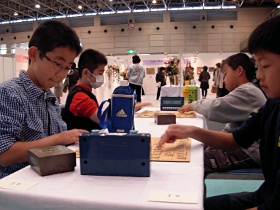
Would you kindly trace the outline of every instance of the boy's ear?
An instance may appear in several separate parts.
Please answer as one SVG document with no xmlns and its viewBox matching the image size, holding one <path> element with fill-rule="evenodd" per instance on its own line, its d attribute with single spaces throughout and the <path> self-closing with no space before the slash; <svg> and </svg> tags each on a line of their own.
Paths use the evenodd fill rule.
<svg viewBox="0 0 280 210">
<path fill-rule="evenodd" d="M 36 55 L 38 52 L 38 48 L 34 46 L 33 46 L 28 49 L 28 53 L 29 59 L 32 61 L 30 62 L 35 62 L 36 60 Z"/>
<path fill-rule="evenodd" d="M 88 72 L 90 71 L 86 68 L 85 67 L 82 71 L 82 75 L 85 74 L 83 75 L 88 75 L 89 73 Z"/>
<path fill-rule="evenodd" d="M 239 66 L 237 70 L 238 71 L 238 75 L 241 76 L 243 74 L 247 75 L 245 73 L 245 69 L 241 66 Z"/>
</svg>

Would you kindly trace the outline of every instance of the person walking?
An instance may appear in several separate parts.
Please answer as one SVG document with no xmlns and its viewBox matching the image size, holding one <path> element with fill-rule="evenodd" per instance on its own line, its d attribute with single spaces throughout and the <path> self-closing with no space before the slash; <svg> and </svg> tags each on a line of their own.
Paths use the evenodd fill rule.
<svg viewBox="0 0 280 210">
<path fill-rule="evenodd" d="M 61 104 L 61 98 L 63 95 L 63 81 L 62 81 L 58 83 L 57 83 L 54 88 L 54 95 L 55 95 L 57 99 L 59 104 Z"/>
<path fill-rule="evenodd" d="M 216 66 L 217 68 L 215 74 L 214 85 L 215 85 L 217 89 L 217 93 L 216 97 L 222 97 L 228 94 L 229 92 L 225 87 L 224 80 L 225 76 L 221 69 L 221 63 L 217 63 Z"/>
<path fill-rule="evenodd" d="M 138 64 L 142 61 L 138 55 L 134 55 L 132 58 L 132 60 L 133 64 L 128 67 L 128 70 L 126 75 L 129 81 L 129 86 L 136 92 L 137 96 L 137 102 L 141 102 L 141 95 L 143 80 L 145 76 L 145 69 L 142 65 Z"/>
<path fill-rule="evenodd" d="M 207 89 L 209 89 L 209 83 L 210 75 L 208 71 L 207 72 L 208 68 L 207 66 L 203 66 L 203 73 L 202 71 L 199 77 L 199 81 L 202 83 L 200 83 L 200 87 L 202 91 L 202 98 L 205 99 L 207 95 Z"/>
<path fill-rule="evenodd" d="M 166 81 L 164 73 L 165 73 L 165 67 L 160 67 L 159 71 L 156 75 L 156 82 L 159 83 L 158 87 L 156 100 L 158 100 L 160 96 L 161 88 L 161 87 L 166 85 Z"/>
</svg>

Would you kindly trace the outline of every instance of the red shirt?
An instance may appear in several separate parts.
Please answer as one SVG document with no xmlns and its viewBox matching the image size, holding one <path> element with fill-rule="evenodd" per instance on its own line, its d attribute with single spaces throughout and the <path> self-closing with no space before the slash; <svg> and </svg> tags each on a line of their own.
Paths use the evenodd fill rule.
<svg viewBox="0 0 280 210">
<path fill-rule="evenodd" d="M 98 107 L 99 105 L 86 94 L 82 92 L 77 92 L 74 96 L 70 105 L 69 109 L 72 113 L 73 115 L 77 116 L 90 118 L 98 109 Z M 92 92 L 92 89 L 88 88 L 81 84 L 79 84 L 75 85 L 78 86 L 86 90 L 87 91 Z"/>
</svg>

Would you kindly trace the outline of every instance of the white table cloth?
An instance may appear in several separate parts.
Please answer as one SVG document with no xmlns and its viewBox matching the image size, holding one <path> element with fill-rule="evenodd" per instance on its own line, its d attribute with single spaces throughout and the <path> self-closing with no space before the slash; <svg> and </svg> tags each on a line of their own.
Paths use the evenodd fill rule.
<svg viewBox="0 0 280 210">
<path fill-rule="evenodd" d="M 191 157 L 189 163 L 167 162 L 151 162 L 151 177 L 136 177 L 96 176 L 80 175 L 79 159 L 77 159 L 77 165 L 74 172 L 69 172 L 42 177 L 39 175 L 28 166 L 21 170 L 4 178 L 5 179 L 37 182 L 37 184 L 26 191 L 9 190 L 0 188 L 0 210 L 33 209 L 61 209 L 66 210 L 89 209 L 115 210 L 136 209 L 160 209 L 173 210 L 177 209 L 192 210 L 203 210 L 203 192 L 204 188 L 203 181 L 203 175 L 204 171 L 203 162 L 203 144 L 195 140 L 191 140 Z M 188 192 L 197 196 L 198 203 L 189 204 L 185 203 L 152 202 L 148 201 L 149 195 L 154 190 L 160 191 L 177 192 Z M 151 133 L 152 137 L 159 137 L 166 129 L 168 125 L 156 125 L 153 118 L 135 118 L 135 128 L 140 132 L 144 132 Z M 200 116 L 197 118 L 177 118 L 177 124 L 189 124 L 204 127 L 204 118 Z"/>
</svg>

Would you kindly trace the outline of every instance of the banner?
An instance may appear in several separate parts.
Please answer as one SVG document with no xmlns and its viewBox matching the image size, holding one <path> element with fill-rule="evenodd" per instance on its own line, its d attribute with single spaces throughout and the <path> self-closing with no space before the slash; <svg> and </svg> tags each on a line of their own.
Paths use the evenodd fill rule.
<svg viewBox="0 0 280 210">
<path fill-rule="evenodd" d="M 143 60 L 143 65 L 164 65 L 167 60 Z"/>
</svg>

